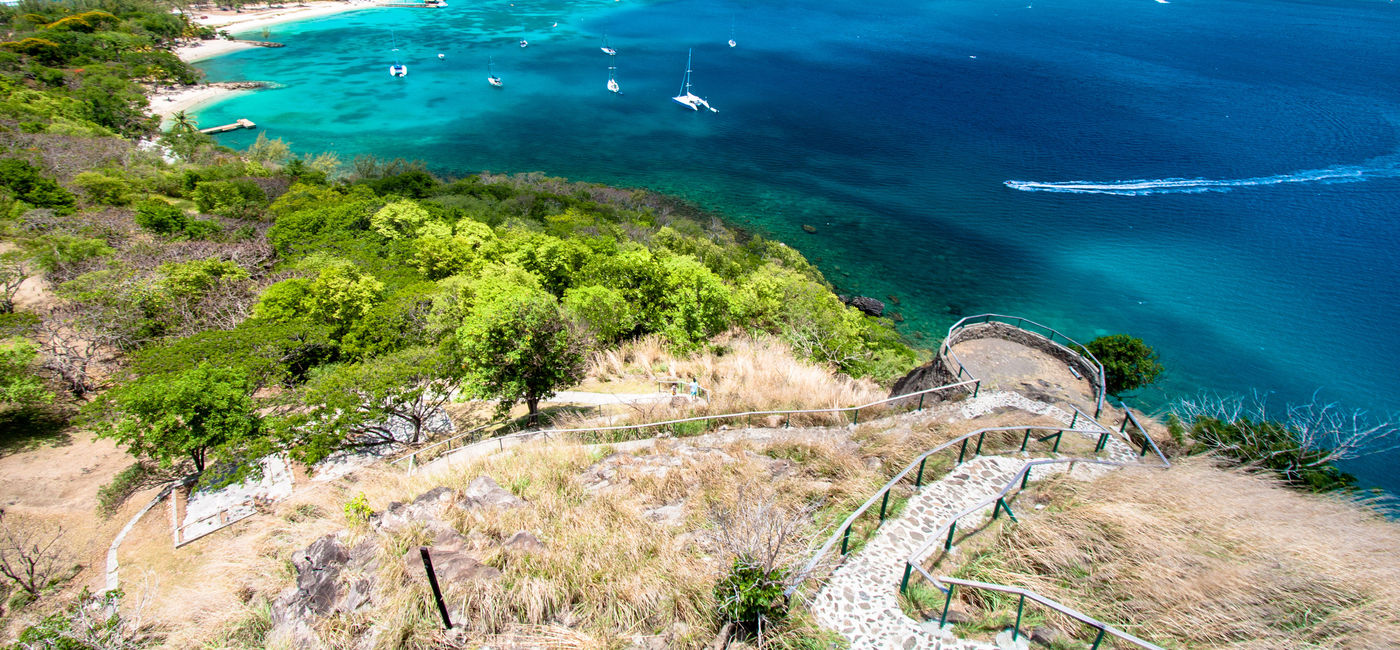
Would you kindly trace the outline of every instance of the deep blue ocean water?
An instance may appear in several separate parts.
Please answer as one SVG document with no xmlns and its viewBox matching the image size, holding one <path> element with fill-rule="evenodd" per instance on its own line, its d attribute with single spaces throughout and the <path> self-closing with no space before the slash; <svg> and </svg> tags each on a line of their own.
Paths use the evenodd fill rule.
<svg viewBox="0 0 1400 650">
<path fill-rule="evenodd" d="M 212 80 L 267 80 L 284 87 L 234 98 L 198 112 L 206 126 L 246 117 L 299 152 L 337 151 L 346 160 L 361 153 L 422 159 L 442 174 L 533 171 L 674 193 L 797 247 L 820 266 L 841 292 L 898 297 L 903 330 L 932 347 L 958 315 L 994 312 L 1027 316 L 1082 339 L 1128 331 L 1157 347 L 1170 375 L 1137 400 L 1150 408 L 1199 389 L 1276 391 L 1279 402 L 1319 397 L 1382 414 L 1399 411 L 1400 222 L 1400 5 L 1388 2 L 1284 2 L 1273 0 L 964 0 L 861 2 L 850 0 L 707 0 L 466 3 L 440 10 L 376 9 L 271 28 L 285 48 L 244 51 L 202 63 Z M 679 89 L 688 48 L 694 48 L 694 93 L 708 98 L 719 113 L 692 113 L 669 100 Z M 1400 492 L 1397 454 L 1347 465 L 1366 480 Z M 621 96 L 606 91 L 609 60 L 599 49 L 605 34 L 614 48 Z M 247 146 L 257 134 L 246 131 L 219 136 L 226 145 Z M 396 56 L 410 68 L 405 80 L 387 75 Z M 506 88 L 486 84 L 488 56 Z"/>
</svg>

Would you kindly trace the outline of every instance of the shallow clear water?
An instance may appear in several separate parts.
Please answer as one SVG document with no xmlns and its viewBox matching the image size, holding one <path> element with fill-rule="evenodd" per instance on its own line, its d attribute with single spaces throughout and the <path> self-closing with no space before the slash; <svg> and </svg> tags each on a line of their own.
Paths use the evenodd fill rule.
<svg viewBox="0 0 1400 650">
<path fill-rule="evenodd" d="M 531 171 L 672 192 L 801 248 L 843 292 L 898 297 L 905 330 L 932 344 L 958 315 L 990 311 L 1028 316 L 1086 340 L 1102 333 L 1130 332 L 1157 346 L 1171 375 L 1138 399 L 1150 406 L 1198 389 L 1277 391 L 1283 399 L 1323 398 L 1384 412 L 1400 410 L 1396 326 L 1400 311 L 1400 156 L 1400 44 L 1400 5 L 1382 2 L 996 0 L 915 2 L 677 0 L 665 2 L 493 2 L 438 10 L 371 10 L 271 28 L 282 49 L 253 49 L 203 63 L 212 80 L 267 79 L 285 87 L 237 97 L 200 112 L 204 125 L 246 117 L 297 150 L 418 158 L 444 173 Z M 694 92 L 709 99 L 719 113 L 693 113 L 672 103 L 693 46 Z M 1373 483 L 1400 490 L 1394 455 L 1348 466 Z M 609 58 L 599 50 L 605 33 L 616 50 L 621 96 L 606 91 Z M 247 146 L 257 134 L 245 131 L 218 136 L 231 146 Z M 410 68 L 405 80 L 387 75 L 396 56 Z M 506 88 L 486 84 L 488 55 Z M 732 19 L 738 48 L 726 47 Z"/>
</svg>

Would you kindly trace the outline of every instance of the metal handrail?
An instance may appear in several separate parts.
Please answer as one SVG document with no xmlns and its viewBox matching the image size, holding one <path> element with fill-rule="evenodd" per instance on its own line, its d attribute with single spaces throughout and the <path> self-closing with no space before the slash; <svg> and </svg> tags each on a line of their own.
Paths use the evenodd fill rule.
<svg viewBox="0 0 1400 650">
<path fill-rule="evenodd" d="M 978 394 L 981 379 L 973 379 L 899 395 L 856 406 L 815 409 L 801 409 L 741 412 L 698 416 L 646 423 L 567 429 L 545 429 L 521 432 L 487 439 L 482 442 L 519 437 L 543 435 L 547 440 L 551 434 L 583 433 L 609 431 L 635 430 L 701 421 L 771 415 L 788 415 L 788 426 L 792 415 L 852 412 L 856 413 L 853 424 L 859 424 L 859 410 L 914 397 L 920 397 L 919 407 L 915 410 L 921 410 L 924 397 L 931 393 L 972 386 L 974 397 Z M 411 463 L 414 456 L 430 448 L 426 447 L 394 460 L 390 464 L 398 464 L 407 460 Z M 461 437 L 458 436 L 432 445 L 436 446 Z"/>
<path fill-rule="evenodd" d="M 1047 598 L 1035 592 L 1021 588 L 998 585 L 976 581 L 945 577 L 941 579 L 952 585 L 958 585 L 1017 595 L 1021 597 L 1018 613 L 1018 624 L 1015 629 L 1019 629 L 1020 611 L 1026 599 L 1035 601 L 1098 629 L 1100 633 L 1091 647 L 1097 650 L 1105 634 L 1109 634 L 1142 647 L 1152 650 L 1164 650 L 1160 647 Z M 953 587 L 950 586 L 948 592 L 950 601 Z M 944 616 L 946 620 L 946 606 Z"/>
<path fill-rule="evenodd" d="M 1126 437 L 1126 426 L 1130 421 L 1142 434 L 1145 440 L 1142 446 L 1141 455 L 1145 457 L 1147 448 L 1149 444 L 1165 467 L 1169 468 L 1170 464 L 1148 432 L 1128 407 L 1121 400 L 1119 406 L 1124 410 L 1125 416 L 1124 420 L 1119 430 Z"/>
<path fill-rule="evenodd" d="M 657 379 L 658 389 L 664 396 L 664 391 L 660 390 L 661 385 L 669 385 L 688 386 L 689 383 L 682 380 L 667 380 Z M 710 398 L 710 390 L 703 386 L 699 386 L 699 392 L 703 395 L 703 399 L 708 402 Z M 688 396 L 688 392 L 679 392 L 673 395 L 677 397 Z"/>
<path fill-rule="evenodd" d="M 1021 595 L 1016 623 L 1012 628 L 1014 641 L 1019 635 L 1020 620 L 1025 599 L 1029 598 L 1046 606 L 1077 619 L 1099 630 L 1099 634 L 1092 647 L 1097 650 L 1105 634 L 1110 634 L 1152 650 L 1163 650 L 1159 647 L 1028 590 L 1016 587 L 964 580 L 943 576 L 935 577 L 922 567 L 922 560 L 940 539 L 936 536 L 931 542 L 926 543 L 907 556 L 899 591 L 906 592 L 911 574 L 916 571 L 947 596 L 939 624 L 940 628 L 945 624 L 954 589 L 957 584 Z M 958 520 L 994 504 L 992 519 L 998 518 L 1003 509 L 1014 522 L 1015 517 L 1005 497 L 1019 484 L 1024 490 L 1032 468 L 1041 465 L 1070 463 L 1072 469 L 1074 463 L 1095 464 L 1122 467 L 1125 463 L 1084 458 L 1068 459 L 1042 459 L 1027 462 L 998 493 L 979 502 L 948 518 L 936 531 L 947 529 L 948 533 L 943 543 L 945 550 L 951 548 Z M 943 583 L 952 585 L 944 588 Z"/>
<path fill-rule="evenodd" d="M 971 378 L 972 374 L 951 349 L 954 333 L 980 320 L 983 324 L 991 322 L 994 318 L 1010 324 L 1010 320 L 1016 320 L 1015 327 L 1025 330 L 1024 325 L 1029 324 L 1049 332 L 1049 336 L 1045 336 L 1051 343 L 1055 343 L 1055 336 L 1059 336 L 1074 346 L 1068 348 L 1071 352 L 1087 359 L 1097 372 L 1095 388 L 1096 398 L 1096 410 L 1101 412 L 1106 400 L 1106 387 L 1105 372 L 1101 363 L 1083 344 L 1051 327 L 1022 317 L 997 314 L 982 314 L 963 318 L 952 325 L 940 348 L 940 354 L 947 354 L 959 366 L 956 378 L 961 379 L 964 372 Z"/>
<path fill-rule="evenodd" d="M 915 483 L 916 487 L 921 486 L 923 471 L 927 458 L 962 442 L 958 464 L 962 464 L 966 449 L 966 442 L 974 437 L 978 437 L 978 445 L 973 457 L 980 455 L 981 443 L 986 434 L 1004 431 L 1028 431 L 1027 442 L 1031 431 L 1037 430 L 1057 432 L 1039 440 L 1043 440 L 1066 433 L 1102 434 L 1102 431 L 1069 428 L 1065 427 L 1029 426 L 984 427 L 948 441 L 923 453 L 912 461 L 899 473 L 878 490 L 844 521 L 804 567 L 797 572 L 797 580 L 785 590 L 784 595 L 791 596 L 810 575 L 839 539 L 844 539 L 849 533 L 850 528 L 858 518 L 870 508 L 876 500 L 886 496 L 893 486 L 908 475 L 917 465 L 919 469 Z M 882 505 L 881 522 L 884 518 L 884 505 Z M 1057 450 L 1059 441 L 1057 437 L 1055 445 Z M 1027 443 L 1023 442 L 1023 451 Z M 842 555 L 846 554 L 843 548 Z"/>
</svg>

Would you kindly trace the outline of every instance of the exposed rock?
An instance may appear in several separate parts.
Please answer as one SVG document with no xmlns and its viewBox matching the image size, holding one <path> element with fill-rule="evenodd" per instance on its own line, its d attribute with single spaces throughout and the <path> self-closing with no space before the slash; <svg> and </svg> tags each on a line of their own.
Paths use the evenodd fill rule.
<svg viewBox="0 0 1400 650">
<path fill-rule="evenodd" d="M 890 394 L 891 397 L 912 393 L 958 382 L 953 373 L 948 371 L 941 358 L 935 358 L 927 364 L 918 367 L 912 370 L 904 377 L 895 382 Z M 939 391 L 934 393 L 929 393 L 924 396 L 925 407 L 953 396 L 949 391 Z M 917 405 L 919 397 L 913 397 L 906 399 L 891 404 L 901 406 Z"/>
<path fill-rule="evenodd" d="M 496 507 L 507 508 L 522 506 L 525 502 L 502 488 L 490 476 L 480 476 L 472 481 L 463 492 L 463 498 L 458 501 L 457 505 L 466 511 L 478 508 L 492 508 Z"/>
<path fill-rule="evenodd" d="M 471 580 L 490 580 L 498 578 L 501 574 L 499 570 L 484 564 L 462 551 L 430 549 L 430 556 L 438 582 L 445 584 Z M 406 552 L 403 557 L 405 570 L 411 575 L 420 574 L 425 570 L 419 549 L 415 547 Z"/>
<path fill-rule="evenodd" d="M 502 543 L 502 547 L 517 552 L 529 553 L 543 551 L 546 547 L 536 536 L 529 532 L 523 531 L 519 531 Z"/>
<path fill-rule="evenodd" d="M 440 486 L 422 494 L 409 503 L 391 502 L 383 512 L 370 519 L 373 527 L 390 532 L 396 531 L 414 522 L 439 519 L 451 501 L 452 493 L 450 488 Z"/>
<path fill-rule="evenodd" d="M 1046 646 L 1053 646 L 1058 643 L 1065 641 L 1065 636 L 1059 631 L 1053 628 L 1047 627 L 1037 627 L 1032 629 L 1028 636 L 1032 642 Z"/>
<path fill-rule="evenodd" d="M 802 228 L 806 233 L 811 234 L 816 234 L 817 230 L 815 227 L 808 224 L 803 224 Z"/>
<path fill-rule="evenodd" d="M 879 457 L 875 456 L 866 456 L 861 459 L 862 462 L 867 469 L 874 470 L 879 470 L 883 465 L 883 463 Z"/>
<path fill-rule="evenodd" d="M 676 503 L 649 509 L 643 511 L 643 516 L 651 521 L 668 526 L 679 526 L 684 523 L 685 517 L 683 503 L 679 502 Z"/>
<path fill-rule="evenodd" d="M 298 572 L 296 602 L 309 611 L 322 616 L 330 611 L 335 603 L 339 594 L 339 588 L 336 581 L 344 564 L 349 560 L 349 555 L 343 545 L 332 535 L 327 535 L 312 543 L 305 551 L 296 555 L 293 559 L 294 566 Z"/>
<path fill-rule="evenodd" d="M 884 303 L 874 298 L 863 296 L 854 296 L 846 300 L 846 304 L 856 308 L 870 316 L 878 317 L 882 315 L 885 308 Z"/>
</svg>

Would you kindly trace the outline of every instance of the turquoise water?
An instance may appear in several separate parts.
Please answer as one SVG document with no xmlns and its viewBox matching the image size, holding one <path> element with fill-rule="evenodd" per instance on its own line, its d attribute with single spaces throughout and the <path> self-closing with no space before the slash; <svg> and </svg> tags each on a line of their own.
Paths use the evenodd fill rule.
<svg viewBox="0 0 1400 650">
<path fill-rule="evenodd" d="M 1282 400 L 1319 396 L 1379 412 L 1400 411 L 1396 323 L 1400 313 L 1400 131 L 1400 5 L 1378 2 L 996 0 L 870 3 L 830 1 L 496 2 L 436 10 L 370 10 L 272 28 L 286 48 L 244 51 L 202 63 L 212 80 L 273 80 L 283 87 L 231 99 L 200 112 L 205 125 L 247 117 L 300 152 L 337 151 L 346 159 L 361 153 L 422 159 L 442 174 L 533 171 L 675 193 L 798 247 L 844 292 L 898 298 L 903 330 L 931 345 L 957 316 L 988 311 L 1028 316 L 1086 340 L 1103 333 L 1132 332 L 1159 348 L 1170 375 L 1137 399 L 1150 407 L 1196 389 L 1276 391 Z M 680 85 L 688 48 L 694 48 L 694 93 L 708 98 L 719 113 L 692 113 L 671 102 Z M 1369 481 L 1400 490 L 1394 455 L 1348 466 Z M 616 49 L 620 97 L 605 90 L 610 59 L 599 50 L 604 34 Z M 488 56 L 506 87 L 494 90 L 485 81 Z M 255 132 L 218 136 L 231 146 L 247 146 Z M 395 56 L 410 67 L 407 79 L 388 77 Z M 738 48 L 727 47 L 732 22 Z"/>
</svg>

